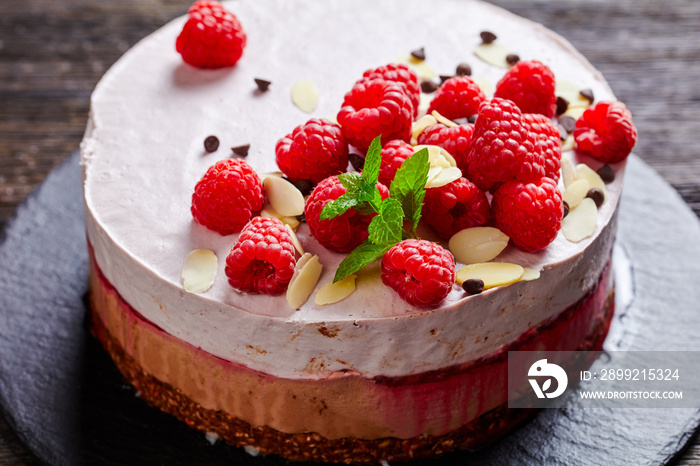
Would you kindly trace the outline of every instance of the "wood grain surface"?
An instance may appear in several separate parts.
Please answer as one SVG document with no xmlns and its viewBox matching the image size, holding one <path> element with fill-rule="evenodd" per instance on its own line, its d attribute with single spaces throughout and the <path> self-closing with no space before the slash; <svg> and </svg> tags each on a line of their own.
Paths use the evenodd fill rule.
<svg viewBox="0 0 700 466">
<path fill-rule="evenodd" d="M 0 227 L 12 216 L 15 209 L 52 169 L 78 148 L 87 120 L 90 95 L 100 77 L 119 56 L 140 39 L 169 20 L 186 12 L 190 0 L 1 0 L 0 9 Z M 495 4 L 543 24 L 568 38 L 606 77 L 616 94 L 632 111 L 640 136 L 635 152 L 674 186 L 696 214 L 700 215 L 700 147 L 695 138 L 700 130 L 700 2 L 693 0 L 618 0 L 614 2 L 602 0 L 494 0 Z M 38 464 L 0 414 L 0 464 Z M 700 443 L 697 438 L 677 463 L 683 465 L 700 465 Z"/>
</svg>

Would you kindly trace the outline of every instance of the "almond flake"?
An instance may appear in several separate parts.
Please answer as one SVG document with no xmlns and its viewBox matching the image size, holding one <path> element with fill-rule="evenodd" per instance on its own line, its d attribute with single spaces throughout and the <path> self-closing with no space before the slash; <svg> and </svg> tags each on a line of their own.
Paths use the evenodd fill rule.
<svg viewBox="0 0 700 466">
<path fill-rule="evenodd" d="M 524 272 L 522 278 L 521 276 L 520 281 L 531 281 L 540 278 L 540 271 L 534 269 L 528 268 L 524 268 Z"/>
<path fill-rule="evenodd" d="M 285 223 L 285 227 L 288 233 L 289 233 L 291 237 L 291 241 L 296 250 L 299 254 L 302 257 L 305 253 L 303 247 L 300 242 L 296 234 L 290 225 L 286 224 Z"/>
<path fill-rule="evenodd" d="M 594 201 L 589 198 L 585 198 L 581 202 L 575 209 L 570 210 L 568 214 L 562 221 L 562 225 L 561 230 L 565 237 L 570 241 L 576 243 L 590 236 L 595 232 L 597 219 L 597 209 Z"/>
<path fill-rule="evenodd" d="M 575 143 L 574 136 L 570 135 L 563 141 L 561 151 L 564 152 L 570 151 L 574 149 L 575 145 Z"/>
<path fill-rule="evenodd" d="M 569 104 L 567 108 L 572 108 L 581 107 L 585 108 L 590 106 L 590 101 L 580 95 L 581 87 L 576 83 L 566 79 L 555 79 L 555 94 L 557 97 L 561 97 L 567 100 Z"/>
<path fill-rule="evenodd" d="M 506 57 L 511 54 L 507 47 L 497 42 L 493 42 L 488 44 L 480 44 L 474 48 L 475 55 L 485 62 L 494 66 L 507 69 L 511 67 L 506 60 Z"/>
<path fill-rule="evenodd" d="M 461 230 L 450 238 L 449 243 L 449 249 L 452 253 L 457 261 L 463 264 L 485 263 L 492 260 L 500 254 L 506 247 L 510 238 L 498 229 L 493 227 L 474 227 Z"/>
<path fill-rule="evenodd" d="M 189 253 L 185 260 L 183 267 L 181 276 L 184 289 L 189 292 L 196 293 L 202 293 L 206 291 L 213 285 L 218 269 L 218 261 L 217 257 L 213 251 L 206 249 L 195 249 Z"/>
<path fill-rule="evenodd" d="M 430 167 L 440 167 L 444 168 L 455 167 L 457 166 L 455 159 L 451 154 L 441 147 L 434 145 L 418 145 L 413 148 L 414 153 L 415 153 L 424 148 L 428 148 Z"/>
<path fill-rule="evenodd" d="M 417 139 L 420 134 L 428 127 L 436 125 L 438 122 L 434 116 L 430 115 L 425 115 L 414 122 L 412 126 L 412 138 Z"/>
<path fill-rule="evenodd" d="M 315 304 L 320 305 L 334 304 L 350 296 L 356 290 L 356 275 L 353 274 L 335 283 L 331 282 L 327 283 L 317 291 L 315 298 Z"/>
<path fill-rule="evenodd" d="M 524 273 L 524 268 L 520 265 L 508 263 L 489 262 L 485 263 L 479 263 L 468 265 L 460 269 L 456 275 L 457 282 L 461 285 L 465 281 L 471 279 L 481 279 L 484 283 L 484 290 L 499 286 L 503 286 L 511 284 L 520 280 Z"/>
<path fill-rule="evenodd" d="M 494 92 L 493 86 L 491 82 L 483 78 L 477 77 L 472 77 L 472 81 L 480 88 L 487 98 L 491 97 Z"/>
<path fill-rule="evenodd" d="M 414 59 L 411 55 L 405 55 L 397 58 L 395 62 L 398 64 L 405 64 L 415 72 L 420 82 L 421 81 L 430 80 L 434 78 L 436 75 L 435 71 L 427 64 L 425 60 L 418 60 Z"/>
<path fill-rule="evenodd" d="M 604 196 L 604 203 L 607 198 L 607 190 L 604 182 L 598 173 L 585 164 L 578 164 L 576 167 L 577 174 L 580 179 L 587 179 L 590 188 L 599 188 L 603 192 Z"/>
<path fill-rule="evenodd" d="M 590 188 L 590 184 L 586 179 L 580 178 L 569 185 L 566 189 L 563 194 L 563 200 L 568 204 L 570 209 L 575 209 L 586 196 Z"/>
<path fill-rule="evenodd" d="M 298 309 L 306 302 L 316 286 L 322 270 L 322 266 L 318 260 L 318 256 L 305 253 L 299 260 L 296 265 L 294 273 L 288 287 L 286 295 L 287 301 L 292 308 Z"/>
<path fill-rule="evenodd" d="M 260 213 L 260 216 L 265 217 L 273 217 L 279 219 L 284 224 L 290 226 L 293 230 L 296 229 L 300 222 L 296 217 L 283 216 L 278 212 L 270 205 L 266 205 Z"/>
<path fill-rule="evenodd" d="M 585 111 L 587 109 L 584 107 L 571 107 L 571 105 L 568 109 L 562 116 L 569 116 L 573 118 L 574 120 L 578 120 Z"/>
<path fill-rule="evenodd" d="M 563 181 L 566 188 L 572 183 L 578 179 L 577 175 L 576 170 L 574 166 L 570 157 L 566 156 L 561 158 L 561 168 Z"/>
<path fill-rule="evenodd" d="M 437 110 L 433 110 L 433 112 L 431 112 L 432 116 L 440 123 L 441 123 L 447 127 L 454 127 L 459 126 L 459 125 L 451 120 L 448 119 L 440 114 Z"/>
<path fill-rule="evenodd" d="M 445 168 L 442 168 L 438 174 L 427 182 L 425 188 L 435 188 L 439 187 L 444 186 L 457 180 L 462 177 L 462 173 L 460 169 L 456 167 L 449 167 Z"/>
<path fill-rule="evenodd" d="M 269 201 L 271 207 L 280 214 L 287 217 L 294 217 L 304 213 L 305 202 L 302 193 L 291 183 L 285 179 L 273 176 L 265 179 L 263 183 L 263 188 L 264 194 Z"/>
<path fill-rule="evenodd" d="M 314 111 L 318 102 L 319 94 L 316 86 L 314 82 L 309 80 L 299 80 L 292 87 L 291 94 L 292 100 L 295 105 L 305 113 L 310 113 Z"/>
</svg>

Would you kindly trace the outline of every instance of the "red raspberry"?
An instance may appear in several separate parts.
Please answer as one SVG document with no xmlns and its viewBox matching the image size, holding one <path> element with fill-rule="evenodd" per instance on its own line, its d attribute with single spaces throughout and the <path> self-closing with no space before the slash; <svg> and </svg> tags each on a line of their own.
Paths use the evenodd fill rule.
<svg viewBox="0 0 700 466">
<path fill-rule="evenodd" d="M 413 111 L 413 106 L 402 85 L 381 79 L 359 80 L 345 96 L 343 105 L 337 116 L 337 120 L 342 127 L 344 135 L 348 143 L 365 152 L 373 139 L 381 134 L 382 144 L 394 139 L 400 139 L 409 142 Z"/>
<path fill-rule="evenodd" d="M 488 191 L 495 183 L 518 180 L 523 181 L 535 181 L 545 175 L 545 160 L 535 134 L 530 132 L 522 125 L 520 109 L 510 100 L 495 98 L 482 104 L 474 128 L 471 147 L 466 158 L 469 178 L 481 188 Z"/>
<path fill-rule="evenodd" d="M 538 61 L 520 61 L 506 72 L 504 76 L 496 85 L 495 97 L 513 100 L 523 113 L 539 113 L 551 118 L 556 114 L 556 103 L 554 74 L 547 66 Z"/>
<path fill-rule="evenodd" d="M 490 205 L 484 192 L 466 178 L 462 177 L 455 181 L 440 187 L 426 189 L 423 218 L 441 238 L 448 239 L 463 229 L 472 227 L 485 225 L 490 217 Z"/>
<path fill-rule="evenodd" d="M 346 171 L 348 164 L 348 146 L 343 136 L 340 126 L 325 119 L 318 119 L 314 118 L 302 125 L 297 126 L 292 133 L 284 137 L 278 141 L 275 149 L 277 164 L 282 172 L 292 181 L 303 180 L 308 180 L 315 184 L 328 177 Z"/>
<path fill-rule="evenodd" d="M 226 259 L 225 273 L 231 286 L 239 291 L 258 294 L 278 295 L 285 291 L 292 276 L 296 265 L 295 250 L 290 235 L 281 221 L 275 218 L 263 217 L 255 217 L 247 224 L 233 246 Z"/>
<path fill-rule="evenodd" d="M 452 254 L 437 244 L 426 240 L 408 239 L 393 246 L 383 257 L 381 266 L 383 283 L 396 291 L 400 297 L 412 306 L 421 307 L 434 307 L 444 300 L 451 290 L 455 279 L 455 264 Z"/>
<path fill-rule="evenodd" d="M 468 168 L 467 161 L 467 157 L 470 147 L 474 130 L 474 125 L 470 123 L 452 127 L 448 127 L 440 123 L 436 125 L 430 126 L 420 133 L 417 140 L 418 144 L 435 145 L 441 147 L 451 154 L 462 172 L 466 173 Z"/>
<path fill-rule="evenodd" d="M 493 217 L 498 228 L 511 238 L 516 247 L 528 252 L 536 252 L 546 247 L 555 239 L 560 228 L 563 215 L 563 205 L 562 196 L 555 181 L 546 176 L 535 182 L 525 183 L 519 181 L 506 183 L 500 186 L 494 195 L 492 201 Z"/>
<path fill-rule="evenodd" d="M 264 202 L 261 180 L 248 163 L 241 159 L 226 159 L 218 162 L 211 167 L 196 185 L 192 198 L 191 212 L 195 220 L 202 225 L 223 235 L 239 232 L 250 219 L 262 209 Z"/>
<path fill-rule="evenodd" d="M 324 206 L 329 202 L 336 199 L 346 192 L 347 190 L 341 183 L 337 176 L 332 176 L 320 182 L 307 199 L 305 206 L 305 219 L 313 236 L 325 247 L 335 252 L 350 252 L 368 238 L 368 227 L 374 214 L 369 215 L 361 214 L 354 209 L 350 209 L 343 214 L 330 219 L 321 220 L 320 216 Z M 381 193 L 383 199 L 388 197 L 388 189 L 383 185 L 378 183 L 377 186 Z"/>
<path fill-rule="evenodd" d="M 219 68 L 233 65 L 240 59 L 247 41 L 246 35 L 237 18 L 223 7 L 217 0 L 198 0 L 189 8 L 189 17 L 176 41 L 176 50 L 181 54 L 184 61 L 192 66 L 200 68 Z"/>
<path fill-rule="evenodd" d="M 558 181 L 560 176 L 561 156 L 561 148 L 562 146 L 560 132 L 551 119 L 541 114 L 529 113 L 522 114 L 522 123 L 528 131 L 536 133 L 545 159 L 545 176 Z"/>
<path fill-rule="evenodd" d="M 393 140 L 384 145 L 381 151 L 381 167 L 379 175 L 379 182 L 385 186 L 390 186 L 394 178 L 397 171 L 405 160 L 413 155 L 414 151 L 411 145 L 402 140 Z"/>
<path fill-rule="evenodd" d="M 486 98 L 483 92 L 473 80 L 467 76 L 456 76 L 446 80 L 437 91 L 431 102 L 427 113 L 430 114 L 434 109 L 443 116 L 451 120 L 462 118 L 468 118 L 477 113 L 480 105 Z"/>
<path fill-rule="evenodd" d="M 597 159 L 606 163 L 615 163 L 624 160 L 631 152 L 637 140 L 637 130 L 633 123 L 631 114 L 622 102 L 600 102 L 586 110 L 576 123 L 576 128 L 573 133 L 578 149 Z"/>
<path fill-rule="evenodd" d="M 413 105 L 414 111 L 414 116 L 416 116 L 418 111 L 420 100 L 420 88 L 418 82 L 418 78 L 415 72 L 406 65 L 402 64 L 388 64 L 388 65 L 373 69 L 367 70 L 363 75 L 363 79 L 372 79 L 381 78 L 387 81 L 391 81 L 404 84 L 406 92 Z"/>
</svg>

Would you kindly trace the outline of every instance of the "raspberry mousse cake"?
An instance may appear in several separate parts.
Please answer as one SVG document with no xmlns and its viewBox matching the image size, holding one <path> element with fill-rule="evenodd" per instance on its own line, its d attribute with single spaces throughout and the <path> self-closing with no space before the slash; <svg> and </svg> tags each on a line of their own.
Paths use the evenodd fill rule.
<svg viewBox="0 0 700 466">
<path fill-rule="evenodd" d="M 81 149 L 89 255 L 92 328 L 123 374 L 147 402 L 197 429 L 249 451 L 300 460 L 373 463 L 436 456 L 457 449 L 474 449 L 494 441 L 533 414 L 528 410 L 507 409 L 507 353 L 513 350 L 584 350 L 601 348 L 613 311 L 611 261 L 625 161 L 638 137 L 627 108 L 615 98 L 602 76 L 562 38 L 534 23 L 475 0 L 439 0 L 428 9 L 419 0 L 307 2 L 268 0 L 255 2 L 197 1 L 190 10 L 134 46 L 107 72 L 92 95 L 90 116 Z"/>
</svg>

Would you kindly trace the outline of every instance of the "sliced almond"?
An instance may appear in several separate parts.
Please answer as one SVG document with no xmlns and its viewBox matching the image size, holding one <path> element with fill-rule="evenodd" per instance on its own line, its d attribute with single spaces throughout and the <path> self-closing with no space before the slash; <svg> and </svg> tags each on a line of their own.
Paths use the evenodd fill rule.
<svg viewBox="0 0 700 466">
<path fill-rule="evenodd" d="M 286 228 L 288 233 L 290 234 L 292 243 L 299 254 L 302 257 L 305 253 L 303 247 L 300 242 L 296 234 L 293 229 L 289 225 L 285 224 L 285 228 Z"/>
<path fill-rule="evenodd" d="M 181 276 L 184 289 L 189 292 L 196 293 L 202 293 L 208 290 L 214 283 L 218 268 L 218 260 L 216 255 L 213 251 L 206 249 L 195 249 L 189 253 L 185 260 L 183 267 Z"/>
<path fill-rule="evenodd" d="M 272 176 L 265 179 L 263 183 L 264 196 L 268 199 L 271 207 L 282 215 L 292 217 L 303 214 L 305 203 L 302 193 L 290 182 L 282 178 Z"/>
<path fill-rule="evenodd" d="M 324 305 L 337 303 L 351 295 L 356 290 L 356 275 L 353 274 L 335 283 L 331 282 L 327 283 L 316 292 L 315 301 L 316 305 Z"/>
<path fill-rule="evenodd" d="M 427 111 L 429 108 L 433 98 L 435 94 L 430 94 L 420 93 L 419 97 L 418 115 L 422 116 L 426 115 Z"/>
<path fill-rule="evenodd" d="M 445 168 L 452 167 L 456 167 L 456 162 L 453 156 L 448 152 L 444 149 L 438 146 L 434 145 L 418 145 L 413 148 L 414 153 L 424 148 L 428 148 L 429 158 L 429 162 L 431 167 L 440 167 Z"/>
<path fill-rule="evenodd" d="M 585 111 L 587 109 L 584 107 L 569 107 L 565 113 L 564 112 L 563 116 L 569 116 L 573 118 L 574 120 L 578 120 Z"/>
<path fill-rule="evenodd" d="M 503 45 L 497 42 L 493 42 L 489 44 L 482 43 L 476 46 L 474 51 L 475 55 L 485 62 L 494 66 L 506 69 L 511 67 L 506 60 L 506 57 L 511 54 L 510 50 Z"/>
<path fill-rule="evenodd" d="M 310 113 L 314 111 L 318 103 L 319 94 L 316 86 L 314 82 L 309 80 L 301 80 L 294 83 L 291 90 L 291 96 L 294 104 L 305 113 Z"/>
<path fill-rule="evenodd" d="M 454 127 L 459 126 L 458 124 L 441 115 L 440 113 L 435 110 L 434 109 L 431 113 L 434 118 L 440 123 L 441 123 L 447 127 Z"/>
<path fill-rule="evenodd" d="M 567 137 L 562 143 L 561 151 L 564 152 L 570 151 L 574 149 L 575 145 L 575 141 L 573 135 L 568 135 Z"/>
<path fill-rule="evenodd" d="M 567 187 L 563 194 L 563 200 L 569 205 L 569 209 L 573 209 L 577 207 L 586 196 L 590 187 L 589 183 L 585 178 L 580 178 L 573 182 Z"/>
<path fill-rule="evenodd" d="M 427 64 L 425 60 L 417 60 L 410 55 L 405 55 L 397 58 L 395 63 L 404 64 L 410 67 L 416 74 L 419 80 L 420 81 L 429 80 L 433 79 L 436 75 L 435 71 Z"/>
<path fill-rule="evenodd" d="M 427 182 L 425 188 L 435 188 L 439 187 L 444 186 L 462 177 L 462 173 L 460 169 L 456 167 L 449 167 L 445 168 L 442 168 L 438 174 Z"/>
<path fill-rule="evenodd" d="M 585 164 L 578 164 L 576 167 L 577 174 L 580 179 L 585 179 L 589 182 L 590 188 L 600 188 L 604 195 L 604 203 L 607 198 L 607 190 L 604 182 L 598 173 Z"/>
<path fill-rule="evenodd" d="M 493 84 L 489 81 L 483 78 L 477 77 L 472 77 L 472 81 L 480 88 L 487 98 L 493 95 L 494 91 Z"/>
<path fill-rule="evenodd" d="M 285 216 L 276 211 L 272 206 L 266 205 L 260 213 L 260 216 L 265 217 L 273 217 L 279 219 L 284 224 L 290 226 L 294 231 L 300 223 L 298 219 L 294 217 Z"/>
<path fill-rule="evenodd" d="M 428 183 L 429 183 L 438 176 L 443 169 L 443 167 L 437 166 L 433 166 L 435 167 L 430 167 L 427 175 L 426 188 Z"/>
<path fill-rule="evenodd" d="M 481 279 L 484 283 L 484 290 L 495 287 L 508 285 L 520 280 L 524 273 L 524 268 L 520 265 L 508 263 L 488 262 L 468 265 L 460 269 L 456 275 L 457 282 L 461 285 L 465 281 L 471 279 Z"/>
<path fill-rule="evenodd" d="M 492 260 L 500 254 L 506 247 L 510 238 L 498 229 L 493 227 L 474 227 L 462 230 L 451 237 L 449 241 L 449 249 L 452 253 L 457 261 L 463 264 L 471 264 L 488 262 Z"/>
<path fill-rule="evenodd" d="M 298 261 L 293 275 L 288 287 L 286 295 L 287 301 L 292 308 L 298 309 L 306 302 L 313 291 L 319 279 L 322 270 L 322 266 L 319 261 L 317 255 L 311 256 L 308 252 Z"/>
<path fill-rule="evenodd" d="M 540 271 L 534 269 L 528 268 L 524 268 L 524 272 L 522 278 L 521 276 L 520 281 L 531 281 L 540 278 Z"/>
<path fill-rule="evenodd" d="M 562 232 L 569 241 L 576 243 L 590 236 L 595 232 L 597 219 L 597 210 L 595 202 L 591 198 L 586 198 L 574 209 L 570 210 L 568 214 L 562 221 Z"/>
<path fill-rule="evenodd" d="M 572 162 L 571 158 L 567 156 L 563 156 L 561 159 L 561 168 L 563 181 L 566 188 L 572 183 L 578 179 L 577 175 L 576 170 Z"/>
<path fill-rule="evenodd" d="M 581 88 L 578 84 L 570 80 L 562 78 L 563 79 L 555 79 L 555 95 L 566 99 L 569 104 L 568 108 L 580 107 L 584 108 L 590 106 L 590 101 L 582 96 L 580 95 Z"/>
<path fill-rule="evenodd" d="M 424 116 L 415 121 L 412 126 L 412 138 L 417 139 L 420 134 L 428 127 L 436 125 L 438 122 L 434 116 L 430 115 L 424 115 Z"/>
<path fill-rule="evenodd" d="M 263 181 L 267 178 L 270 177 L 276 177 L 281 178 L 284 174 L 280 171 L 277 171 L 273 172 L 258 173 L 259 178 Z"/>
</svg>

